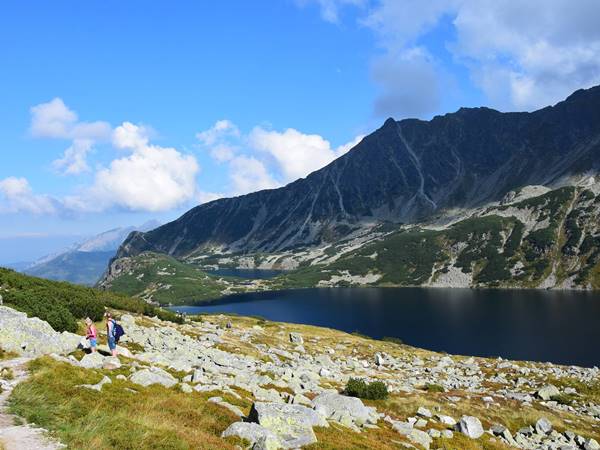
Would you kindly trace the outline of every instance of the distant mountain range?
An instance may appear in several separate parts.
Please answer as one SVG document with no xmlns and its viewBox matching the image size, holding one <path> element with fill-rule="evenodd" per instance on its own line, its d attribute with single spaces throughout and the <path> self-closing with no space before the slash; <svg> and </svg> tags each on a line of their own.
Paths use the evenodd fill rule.
<svg viewBox="0 0 600 450">
<path fill-rule="evenodd" d="M 135 267 L 148 267 L 148 255 L 161 254 L 182 262 L 206 268 L 217 266 L 281 268 L 294 270 L 270 287 L 368 285 L 491 286 L 584 289 L 600 289 L 600 86 L 578 91 L 559 103 L 534 112 L 503 113 L 487 108 L 466 108 L 426 121 L 412 119 L 397 121 L 390 119 L 343 156 L 323 168 L 284 187 L 220 200 L 197 206 L 174 221 L 147 232 L 133 232 L 121 246 L 101 285 L 107 288 L 119 285 L 120 276 L 135 277 L 139 289 L 145 291 L 144 277 Z M 171 283 L 153 283 L 153 288 L 173 289 Z"/>
<path fill-rule="evenodd" d="M 115 256 L 116 251 L 129 234 L 135 231 L 148 231 L 160 225 L 158 221 L 150 221 L 138 227 L 133 226 L 116 228 L 99 234 L 74 245 L 64 251 L 52 255 L 48 255 L 25 267 L 15 268 L 27 274 L 59 281 L 67 281 L 78 284 L 89 285 L 95 284 L 103 274 L 111 258 Z"/>
</svg>

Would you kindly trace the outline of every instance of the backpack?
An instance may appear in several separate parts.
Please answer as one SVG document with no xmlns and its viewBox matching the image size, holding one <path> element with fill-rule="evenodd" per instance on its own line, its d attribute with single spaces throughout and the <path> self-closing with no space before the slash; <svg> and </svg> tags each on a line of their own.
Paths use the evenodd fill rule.
<svg viewBox="0 0 600 450">
<path fill-rule="evenodd" d="M 124 334 L 125 336 L 125 332 L 123 328 L 119 323 L 115 322 L 113 324 L 113 335 L 115 339 L 116 342 L 119 342 L 120 339 Z"/>
</svg>

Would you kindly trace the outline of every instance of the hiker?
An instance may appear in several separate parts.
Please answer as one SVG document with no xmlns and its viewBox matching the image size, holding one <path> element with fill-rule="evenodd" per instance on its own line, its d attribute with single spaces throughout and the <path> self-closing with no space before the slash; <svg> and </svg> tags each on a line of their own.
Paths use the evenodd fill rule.
<svg viewBox="0 0 600 450">
<path fill-rule="evenodd" d="M 85 321 L 87 327 L 86 332 L 86 339 L 88 340 L 91 352 L 97 352 L 97 330 L 92 320 L 88 316 Z"/>
<path fill-rule="evenodd" d="M 112 314 L 109 312 L 105 313 L 106 321 L 107 334 L 108 342 L 108 346 L 111 352 L 112 356 L 117 356 L 117 341 L 115 337 L 116 321 L 112 318 Z"/>
</svg>

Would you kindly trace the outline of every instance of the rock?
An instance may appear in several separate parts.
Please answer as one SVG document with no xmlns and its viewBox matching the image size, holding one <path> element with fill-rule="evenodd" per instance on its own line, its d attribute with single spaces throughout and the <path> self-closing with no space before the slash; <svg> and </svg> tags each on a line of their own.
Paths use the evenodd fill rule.
<svg viewBox="0 0 600 450">
<path fill-rule="evenodd" d="M 442 438 L 448 439 L 452 439 L 453 437 L 453 432 L 450 430 L 442 430 L 441 434 Z"/>
<path fill-rule="evenodd" d="M 457 423 L 455 419 L 450 416 L 437 414 L 435 415 L 441 424 L 449 426 L 454 427 Z"/>
<path fill-rule="evenodd" d="M 429 450 L 432 439 L 430 435 L 423 431 L 414 429 L 406 436 L 411 442 L 422 446 L 427 450 Z"/>
<path fill-rule="evenodd" d="M 184 393 L 192 393 L 193 391 L 192 387 L 189 384 L 185 383 L 181 383 L 180 386 L 180 390 Z"/>
<path fill-rule="evenodd" d="M 258 448 L 271 450 L 282 448 L 278 438 L 272 431 L 255 423 L 237 422 L 230 425 L 221 435 L 223 437 L 237 436 L 248 441 L 252 444 L 259 444 Z"/>
<path fill-rule="evenodd" d="M 324 427 L 328 426 L 325 418 L 313 410 L 301 405 L 297 405 L 273 403 L 264 403 L 258 402 L 253 404 L 252 408 L 248 417 L 250 421 L 254 422 L 270 430 L 278 437 L 283 448 L 295 448 L 316 443 L 317 439 L 312 428 L 314 426 L 320 426 Z"/>
<path fill-rule="evenodd" d="M 177 384 L 177 380 L 167 372 L 157 367 L 152 367 L 149 369 L 142 369 L 133 373 L 130 378 L 130 381 L 136 384 L 146 387 L 155 384 L 159 384 L 166 387 L 171 387 Z"/>
<path fill-rule="evenodd" d="M 334 418 L 348 414 L 356 425 L 360 426 L 367 423 L 377 424 L 378 416 L 374 408 L 366 407 L 361 400 L 357 398 L 344 396 L 336 393 L 324 393 L 317 396 L 312 402 L 314 409 L 327 418 Z"/>
<path fill-rule="evenodd" d="M 429 429 L 427 432 L 430 437 L 436 439 L 434 438 L 439 438 L 441 437 L 441 433 L 439 430 L 435 429 Z"/>
<path fill-rule="evenodd" d="M 414 427 L 419 428 L 423 428 L 427 426 L 428 421 L 422 418 L 420 418 L 415 422 Z"/>
<path fill-rule="evenodd" d="M 116 376 L 116 379 L 119 380 L 123 381 L 127 380 L 127 377 L 125 375 L 121 374 L 120 374 Z"/>
<path fill-rule="evenodd" d="M 591 438 L 584 443 L 584 449 L 587 450 L 600 450 L 600 445 L 595 439 Z"/>
<path fill-rule="evenodd" d="M 299 333 L 294 332 L 290 332 L 289 336 L 290 340 L 290 342 L 297 344 L 302 344 L 304 343 L 302 335 Z"/>
<path fill-rule="evenodd" d="M 100 354 L 101 353 L 96 352 L 92 352 L 83 356 L 83 358 L 79 361 L 79 365 L 84 368 L 89 369 L 98 369 L 102 368 L 105 357 Z"/>
<path fill-rule="evenodd" d="M 424 407 L 419 407 L 417 411 L 417 415 L 427 418 L 432 418 L 433 415 L 431 411 L 428 409 Z"/>
<path fill-rule="evenodd" d="M 38 318 L 28 318 L 26 314 L 5 306 L 0 306 L 0 341 L 4 350 L 27 356 L 38 356 L 46 354 L 66 354 L 76 350 L 82 337 L 69 332 L 58 333 L 46 322 Z"/>
<path fill-rule="evenodd" d="M 460 420 L 458 424 L 459 431 L 465 435 L 472 439 L 477 439 L 483 435 L 484 431 L 481 423 L 479 419 L 475 417 L 471 416 L 463 416 Z"/>
<path fill-rule="evenodd" d="M 81 385 L 78 386 L 81 387 L 98 391 L 101 391 L 103 385 L 112 383 L 112 382 L 109 377 L 104 376 L 101 381 L 96 384 L 92 385 L 87 384 Z"/>
<path fill-rule="evenodd" d="M 553 427 L 551 423 L 545 418 L 541 418 L 536 422 L 535 427 L 536 431 L 540 434 L 548 434 L 552 431 Z"/>
<path fill-rule="evenodd" d="M 110 356 L 103 359 L 102 368 L 108 370 L 113 370 L 118 369 L 122 366 L 121 365 L 119 358 Z"/>
<path fill-rule="evenodd" d="M 376 353 L 375 356 L 375 364 L 378 366 L 383 366 L 385 362 L 385 361 L 383 357 L 380 353 Z"/>
<path fill-rule="evenodd" d="M 560 394 L 560 391 L 554 385 L 548 384 L 539 389 L 536 394 L 540 398 L 545 401 L 547 401 L 551 399 L 551 398 Z"/>
</svg>

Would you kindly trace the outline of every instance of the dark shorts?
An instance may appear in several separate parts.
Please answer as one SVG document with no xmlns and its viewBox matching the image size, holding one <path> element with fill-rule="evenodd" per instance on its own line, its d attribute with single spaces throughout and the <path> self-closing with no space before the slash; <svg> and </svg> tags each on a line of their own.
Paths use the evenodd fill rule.
<svg viewBox="0 0 600 450">
<path fill-rule="evenodd" d="M 115 350 L 117 345 L 114 337 L 109 337 L 108 340 L 108 346 L 110 350 Z"/>
</svg>

